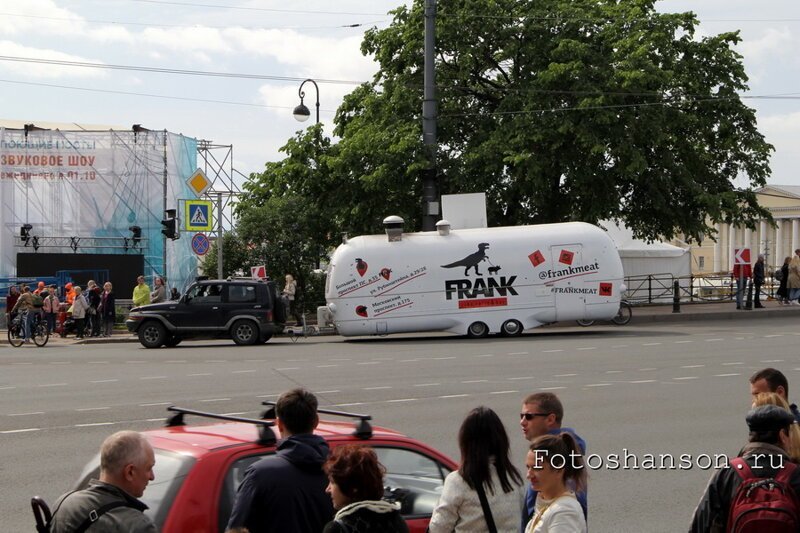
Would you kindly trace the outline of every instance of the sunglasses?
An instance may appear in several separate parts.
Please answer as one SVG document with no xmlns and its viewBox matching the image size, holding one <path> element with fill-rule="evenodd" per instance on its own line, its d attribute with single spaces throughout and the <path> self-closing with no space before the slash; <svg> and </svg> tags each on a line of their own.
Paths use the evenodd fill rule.
<svg viewBox="0 0 800 533">
<path fill-rule="evenodd" d="M 549 416 L 550 413 L 520 413 L 520 419 L 524 418 L 525 420 L 529 421 L 538 416 L 545 417 Z"/>
</svg>

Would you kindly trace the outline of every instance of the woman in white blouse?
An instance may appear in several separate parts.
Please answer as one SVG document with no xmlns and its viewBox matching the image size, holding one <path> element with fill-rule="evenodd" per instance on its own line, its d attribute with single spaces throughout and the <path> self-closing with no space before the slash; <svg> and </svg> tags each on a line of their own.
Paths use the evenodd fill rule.
<svg viewBox="0 0 800 533">
<path fill-rule="evenodd" d="M 458 437 L 461 456 L 461 464 L 458 470 L 449 474 L 445 481 L 441 497 L 433 513 L 429 526 L 430 533 L 472 532 L 479 533 L 490 531 L 476 488 L 483 487 L 497 532 L 518 532 L 523 502 L 523 479 L 510 459 L 509 439 L 502 422 L 495 412 L 486 407 L 478 407 L 469 413 L 462 424 Z"/>
<path fill-rule="evenodd" d="M 575 492 L 569 488 L 579 491 L 585 488 L 587 475 L 584 461 L 575 439 L 571 434 L 565 432 L 558 435 L 543 435 L 533 440 L 526 458 L 527 476 L 534 490 L 538 491 L 534 515 L 525 529 L 525 533 L 586 533 L 587 527 L 582 507 L 575 497 Z"/>
</svg>

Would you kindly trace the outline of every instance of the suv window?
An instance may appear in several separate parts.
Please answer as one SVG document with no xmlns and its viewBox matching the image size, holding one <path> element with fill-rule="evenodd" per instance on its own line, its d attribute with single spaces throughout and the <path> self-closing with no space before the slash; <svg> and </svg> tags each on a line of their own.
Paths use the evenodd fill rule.
<svg viewBox="0 0 800 533">
<path fill-rule="evenodd" d="M 256 286 L 252 285 L 228 285 L 228 303 L 257 303 Z"/>
<path fill-rule="evenodd" d="M 188 303 L 193 305 L 211 303 L 220 303 L 222 300 L 222 294 L 224 286 L 221 284 L 198 284 L 190 289 L 187 298 Z"/>
<path fill-rule="evenodd" d="M 445 478 L 450 470 L 431 458 L 412 450 L 397 448 L 376 446 L 374 449 L 380 461 L 386 469 L 386 475 L 384 481 L 386 491 L 384 499 L 401 503 L 401 514 L 406 518 L 423 516 L 430 517 L 440 498 Z"/>
</svg>

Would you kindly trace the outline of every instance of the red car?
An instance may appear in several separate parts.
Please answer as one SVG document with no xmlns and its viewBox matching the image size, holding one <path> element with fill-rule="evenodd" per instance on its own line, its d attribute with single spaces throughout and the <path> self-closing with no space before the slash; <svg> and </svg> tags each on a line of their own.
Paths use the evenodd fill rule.
<svg viewBox="0 0 800 533">
<path fill-rule="evenodd" d="M 224 533 L 238 488 L 248 467 L 263 457 L 275 453 L 277 433 L 272 409 L 266 412 L 264 420 L 248 419 L 171 407 L 169 411 L 177 413 L 167 422 L 167 427 L 144 432 L 155 450 L 156 460 L 154 471 L 155 480 L 149 484 L 142 499 L 149 507 L 148 513 L 162 533 Z M 357 423 L 321 420 L 315 432 L 326 440 L 332 448 L 347 443 L 363 443 L 372 447 L 387 470 L 385 499 L 401 503 L 401 511 L 412 533 L 424 533 L 441 492 L 446 474 L 458 468 L 455 462 L 440 452 L 416 440 L 389 429 L 369 426 L 370 416 L 319 409 L 321 414 L 358 418 Z M 75 488 L 84 488 L 90 479 L 99 477 L 99 454 L 84 469 Z M 183 423 L 183 415 L 198 415 L 227 421 L 209 425 L 188 426 Z"/>
</svg>

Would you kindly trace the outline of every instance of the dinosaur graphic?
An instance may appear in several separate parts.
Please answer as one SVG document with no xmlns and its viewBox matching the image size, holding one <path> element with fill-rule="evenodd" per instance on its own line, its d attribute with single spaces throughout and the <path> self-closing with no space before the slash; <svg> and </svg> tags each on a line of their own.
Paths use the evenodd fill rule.
<svg viewBox="0 0 800 533">
<path fill-rule="evenodd" d="M 460 260 L 450 264 L 440 266 L 443 268 L 465 267 L 465 276 L 467 276 L 469 269 L 474 267 L 476 276 L 482 276 L 478 269 L 479 264 L 480 262 L 488 259 L 484 251 L 489 248 L 489 243 L 480 243 L 478 246 L 478 251 L 467 256 Z"/>
</svg>

